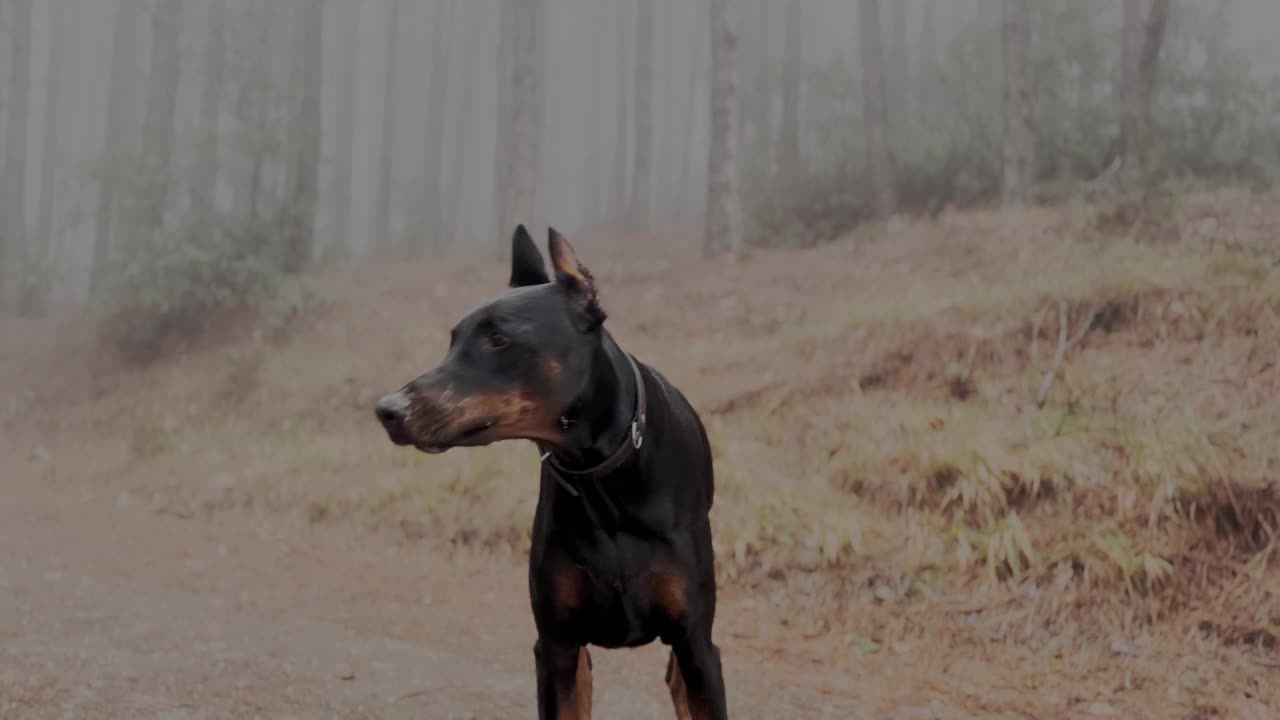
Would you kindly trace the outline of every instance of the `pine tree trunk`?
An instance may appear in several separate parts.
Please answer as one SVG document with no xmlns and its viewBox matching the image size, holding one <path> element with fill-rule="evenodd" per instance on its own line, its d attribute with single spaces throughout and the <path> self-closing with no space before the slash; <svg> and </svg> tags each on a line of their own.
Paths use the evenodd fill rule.
<svg viewBox="0 0 1280 720">
<path fill-rule="evenodd" d="M 214 0 L 209 9 L 209 26 L 204 58 L 203 84 L 199 103 L 198 118 L 200 125 L 201 153 L 193 190 L 195 205 L 207 214 L 216 208 L 219 173 L 219 120 L 221 112 L 221 96 L 227 59 L 226 55 L 228 0 Z"/>
<path fill-rule="evenodd" d="M 331 251 L 334 258 L 343 258 L 350 254 L 353 160 L 357 86 L 360 56 L 361 10 L 363 3 L 352 2 L 344 4 L 341 21 L 347 35 L 342 44 L 346 46 L 341 61 L 335 94 L 338 105 L 335 124 L 334 186 L 330 221 Z"/>
<path fill-rule="evenodd" d="M 133 100 L 136 82 L 130 68 L 137 52 L 136 27 L 138 21 L 137 0 L 121 0 L 114 14 L 114 23 L 108 93 L 107 124 L 105 138 L 108 162 L 113 163 L 133 148 Z M 95 221 L 94 239 L 90 266 L 91 294 L 100 294 L 107 280 L 121 214 L 117 199 L 117 183 L 110 180 L 99 184 Z"/>
<path fill-rule="evenodd" d="M 907 18 L 909 7 L 909 0 L 891 0 L 889 66 L 887 77 L 891 98 L 890 114 L 894 119 L 893 126 L 898 129 L 896 140 L 899 148 L 907 136 L 906 130 L 911 113 L 909 98 L 911 67 L 908 41 Z"/>
<path fill-rule="evenodd" d="M 1142 44 L 1144 17 L 1148 0 L 1123 0 L 1123 21 L 1121 39 L 1120 79 L 1116 87 L 1117 93 L 1115 101 L 1121 118 L 1121 126 L 1118 155 L 1122 163 L 1128 155 L 1127 149 L 1132 138 L 1136 137 L 1137 129 L 1134 125 L 1140 113 L 1137 103 L 1137 79 L 1138 59 Z"/>
<path fill-rule="evenodd" d="M 773 74 L 773 60 L 769 33 L 771 10 L 775 0 L 758 0 L 748 5 L 745 1 L 736 3 L 742 24 L 736 28 L 735 36 L 738 40 L 736 47 L 735 83 L 738 106 L 736 134 L 739 147 L 772 147 L 778 142 L 773 121 L 776 90 Z M 759 180 L 772 181 L 776 168 L 774 164 L 776 152 L 755 159 L 753 172 L 760 175 Z"/>
<path fill-rule="evenodd" d="M 539 95 L 541 91 L 541 68 L 539 48 L 542 6 L 541 0 L 505 0 L 504 13 L 510 16 L 510 35 L 505 44 L 509 44 L 510 65 L 507 77 L 510 90 L 508 133 L 506 156 L 498 180 L 504 187 L 503 194 L 507 199 L 506 213 L 502 221 L 502 227 L 511 228 L 520 223 L 531 224 L 534 211 L 541 121 Z"/>
<path fill-rule="evenodd" d="M 651 217 L 651 197 L 653 150 L 653 63 L 654 41 L 654 0 L 640 0 L 636 6 L 635 47 L 636 56 L 635 67 L 635 125 L 636 133 L 635 142 L 634 173 L 629 216 L 632 225 L 644 227 Z"/>
<path fill-rule="evenodd" d="M 513 228 L 507 226 L 510 213 L 509 181 L 506 177 L 510 160 L 512 139 L 511 131 L 513 40 L 515 33 L 515 20 L 508 0 L 503 0 L 499 7 L 499 30 L 497 66 L 496 126 L 495 161 L 493 180 L 494 218 L 497 225 L 489 235 L 497 240 L 495 247 L 499 258 L 507 259 L 510 250 L 509 234 Z"/>
<path fill-rule="evenodd" d="M 1143 39 L 1135 77 L 1134 99 L 1129 108 L 1128 127 L 1131 132 L 1125 142 L 1126 157 L 1123 164 L 1130 179 L 1135 179 L 1144 191 L 1149 191 L 1152 180 L 1153 146 L 1154 142 L 1151 118 L 1157 77 L 1159 55 L 1162 48 L 1170 11 L 1170 0 L 1152 0 L 1143 30 Z"/>
<path fill-rule="evenodd" d="M 444 0 L 433 16 L 430 52 L 430 66 L 427 79 L 427 124 L 423 167 L 425 191 L 423 221 L 425 227 L 442 226 L 447 216 L 454 212 L 454 208 L 445 209 L 442 196 L 443 158 L 445 150 L 448 88 L 453 41 L 456 31 L 454 24 L 456 4 L 453 0 Z M 425 245 L 418 250 L 424 253 L 428 250 L 439 251 L 439 246 Z M 429 233 L 434 244 L 439 237 L 438 233 Z"/>
<path fill-rule="evenodd" d="M 936 21 L 938 0 L 925 0 L 921 12 L 921 26 L 918 43 L 918 49 L 915 55 L 916 62 L 912 80 L 913 91 L 912 95 L 915 109 L 928 107 L 928 99 L 932 91 L 933 81 L 937 69 L 938 45 Z"/>
<path fill-rule="evenodd" d="M 384 257 L 400 257 L 400 251 L 394 238 L 393 206 L 394 182 L 396 165 L 397 123 L 399 88 L 399 62 L 398 53 L 399 19 L 401 7 L 401 0 L 392 0 L 389 9 L 385 53 L 385 81 L 382 107 L 381 150 L 373 222 L 372 239 Z"/>
<path fill-rule="evenodd" d="M 738 113 L 736 91 L 736 38 L 729 13 L 728 0 L 709 0 L 711 62 L 710 107 L 710 145 L 708 161 L 708 182 L 704 253 L 710 256 L 728 252 L 737 252 L 742 246 L 742 232 L 736 173 L 736 129 Z"/>
<path fill-rule="evenodd" d="M 146 168 L 138 219 L 140 230 L 136 238 L 129 238 L 130 243 L 148 239 L 162 229 L 172 183 L 172 158 L 176 128 L 175 123 L 181 55 L 179 42 L 182 25 L 182 4 L 177 2 L 160 2 L 151 11 L 152 52 L 148 77 L 146 106 L 143 124 L 143 137 L 147 154 Z"/>
<path fill-rule="evenodd" d="M 293 21 L 294 38 L 292 52 L 293 66 L 290 73 L 298 89 L 298 101 L 294 117 L 297 136 L 295 155 L 290 173 L 289 206 L 289 232 L 281 268 L 287 272 L 300 272 L 312 259 L 314 251 L 315 220 L 317 210 L 319 170 L 321 150 L 322 75 L 324 20 L 324 5 L 317 0 L 297 0 Z"/>
<path fill-rule="evenodd" d="M 447 212 L 445 216 L 447 230 L 443 241 L 451 244 L 457 241 L 465 218 L 463 200 L 469 162 L 474 108 L 474 89 L 480 82 L 477 72 L 479 63 L 470 63 L 469 72 L 463 73 L 461 89 L 462 93 L 458 108 L 457 135 L 454 142 L 454 152 L 448 186 Z M 467 41 L 465 47 L 475 47 L 481 35 L 481 25 L 475 10 L 471 9 L 466 33 Z M 444 145 L 444 134 L 441 130 L 438 140 L 440 145 Z M 444 250 L 443 243 L 438 243 L 433 247 L 438 251 Z"/>
<path fill-rule="evenodd" d="M 1025 204 L 1032 179 L 1034 156 L 1034 137 L 1032 127 L 1031 73 L 1029 51 L 1031 0 L 1004 0 L 1003 13 L 1003 116 L 1004 120 L 1003 141 L 1003 205 L 1018 206 Z"/>
<path fill-rule="evenodd" d="M 253 4 L 244 9 L 244 31 L 251 41 L 245 53 L 251 69 L 241 80 L 236 103 L 237 122 L 251 144 L 257 145 L 269 131 L 270 112 L 268 91 L 274 72 L 271 57 L 274 28 L 279 21 L 276 4 Z M 253 222 L 259 220 L 266 161 L 266 152 L 251 152 L 237 182 L 236 211 L 241 219 Z"/>
<path fill-rule="evenodd" d="M 683 129 L 680 159 L 680 178 L 677 184 L 678 195 L 686 203 L 679 209 L 689 213 L 698 209 L 690 201 L 694 194 L 695 163 L 701 162 L 697 159 L 697 153 L 693 152 L 695 137 L 700 110 L 704 106 L 696 101 L 704 77 L 703 62 L 705 44 L 701 40 L 709 35 L 705 26 L 708 21 L 707 13 L 699 12 L 695 16 L 693 28 L 694 45 L 685 105 L 685 125 Z"/>
<path fill-rule="evenodd" d="M 859 11 L 862 88 L 866 142 L 873 199 L 872 211 L 877 218 L 889 217 L 895 211 L 895 175 L 891 145 L 884 55 L 881 40 L 882 30 L 879 0 L 859 0 Z"/>
<path fill-rule="evenodd" d="M 589 226 L 601 221 L 601 211 L 605 196 L 603 184 L 606 169 L 601 162 L 602 111 L 602 103 L 591 103 L 588 110 L 589 116 L 584 120 L 587 124 L 586 148 L 582 155 L 583 164 L 581 170 L 584 183 L 583 212 L 582 221 Z M 592 62 L 588 70 L 587 91 L 594 97 L 603 97 L 602 89 L 602 62 Z M 593 57 L 600 58 L 612 50 L 607 44 L 602 33 L 594 33 L 590 46 Z M 593 6 L 594 15 L 588 20 L 593 27 L 601 15 L 600 6 Z"/>
<path fill-rule="evenodd" d="M 0 305 L 9 305 L 23 286 L 28 268 L 25 208 L 26 204 L 27 152 L 26 140 L 29 106 L 31 49 L 30 45 L 32 0 L 11 0 L 7 40 L 8 49 L 7 68 L 6 114 L 3 162 L 0 166 Z"/>
<path fill-rule="evenodd" d="M 616 109 L 616 125 L 613 148 L 610 214 L 615 221 L 624 224 L 626 219 L 626 197 L 628 170 L 628 148 L 627 139 L 629 99 L 628 48 L 630 44 L 627 7 L 630 3 L 623 3 L 616 6 L 619 17 L 619 42 L 616 49 L 618 75 L 616 89 L 619 99 Z"/>
<path fill-rule="evenodd" d="M 790 0 L 786 7 L 783 54 L 783 81 L 781 91 L 780 137 L 777 145 L 778 153 L 775 165 L 784 180 L 805 174 L 801 159 L 799 109 L 801 88 L 803 81 L 803 0 Z"/>
<path fill-rule="evenodd" d="M 58 168 L 60 160 L 58 151 L 62 126 L 60 109 L 63 59 L 67 53 L 67 32 L 65 26 L 66 0 L 52 0 L 50 26 L 50 48 L 46 73 L 44 106 L 41 115 L 43 125 L 43 146 L 40 164 L 41 178 L 36 233 L 28 241 L 28 266 L 47 273 L 53 269 L 48 265 L 54 256 L 55 238 L 54 214 L 56 209 Z M 20 300 L 20 312 L 25 315 L 42 314 L 48 301 L 53 277 L 42 277 L 39 281 L 26 284 Z"/>
</svg>

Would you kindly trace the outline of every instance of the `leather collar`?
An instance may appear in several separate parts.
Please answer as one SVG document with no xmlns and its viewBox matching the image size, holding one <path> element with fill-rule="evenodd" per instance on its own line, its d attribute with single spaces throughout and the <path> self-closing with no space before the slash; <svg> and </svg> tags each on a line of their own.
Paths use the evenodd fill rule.
<svg viewBox="0 0 1280 720">
<path fill-rule="evenodd" d="M 630 354 L 625 354 L 634 376 L 636 389 L 636 407 L 628 434 L 621 445 L 606 459 L 598 465 L 582 470 L 573 470 L 562 466 L 550 452 L 542 449 L 542 459 L 551 469 L 562 486 L 571 494 L 575 496 L 579 494 L 571 482 L 586 482 L 599 480 L 615 470 L 628 460 L 642 446 L 646 427 L 646 398 L 644 382 L 637 363 Z"/>
</svg>

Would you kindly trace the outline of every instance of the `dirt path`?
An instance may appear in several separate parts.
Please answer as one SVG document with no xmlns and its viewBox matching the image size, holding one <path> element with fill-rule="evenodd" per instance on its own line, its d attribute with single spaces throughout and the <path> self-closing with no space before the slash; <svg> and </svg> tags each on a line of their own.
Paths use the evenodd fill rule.
<svg viewBox="0 0 1280 720">
<path fill-rule="evenodd" d="M 24 472 L 36 465 L 3 461 L 0 487 L 0 720 L 52 719 L 395 718 L 457 719 L 533 718 L 533 635 L 522 567 L 512 559 L 446 557 L 427 542 L 408 543 L 349 526 L 290 526 L 281 516 L 226 512 L 207 519 L 158 514 L 147 500 L 128 496 L 109 483 Z M 865 655 L 836 635 L 818 636 L 795 623 L 763 593 L 724 589 L 717 626 L 733 718 L 924 720 L 1010 719 L 1275 717 L 1274 671 L 1223 653 L 1179 657 L 1157 643 L 1133 659 L 1089 644 L 1033 648 L 1017 643 L 964 645 L 933 638 Z M 665 647 L 653 646 L 633 651 L 596 651 L 596 717 L 641 720 L 671 717 L 664 683 Z"/>
<path fill-rule="evenodd" d="M 156 515 L 128 496 L 47 482 L 6 480 L 0 523 L 0 718 L 509 718 L 533 716 L 532 633 L 521 572 L 511 563 L 443 559 L 420 544 L 409 547 L 339 529 L 284 529 L 270 519 L 236 518 L 213 522 Z M 797 717 L 933 717 L 927 702 L 888 714 L 873 711 L 884 690 L 882 671 L 850 683 L 812 658 L 806 664 L 777 658 L 781 650 L 740 640 L 751 636 L 726 620 L 721 639 L 735 717 L 784 718 Z M 639 720 L 670 717 L 662 675 L 665 648 L 656 646 L 628 652 L 596 651 L 596 717 Z M 723 614 L 730 617 L 742 599 L 728 596 Z M 952 711 L 937 717 L 972 717 Z"/>
<path fill-rule="evenodd" d="M 147 503 L 109 488 L 47 476 L 3 479 L 0 506 L 0 720 L 131 718 L 409 718 L 448 719 L 533 718 L 532 630 L 521 567 L 513 560 L 446 558 L 425 543 L 406 544 L 346 527 L 289 527 L 278 517 L 225 513 L 210 521 L 155 513 Z M 833 638 L 807 638 L 764 599 L 733 588 L 725 592 L 716 637 L 722 648 L 733 718 L 823 718 L 895 720 L 962 720 L 973 718 L 1199 717 L 1197 700 L 1217 684 L 1192 657 L 1169 664 L 1170 685 L 1150 680 L 1116 686 L 1116 660 L 1087 649 L 1066 658 L 1014 646 L 982 648 L 929 643 L 907 651 L 862 655 Z M 666 648 L 653 646 L 633 651 L 596 651 L 596 717 L 641 720 L 671 717 L 662 676 Z M 1242 719 L 1272 717 L 1266 678 L 1259 677 L 1233 707 Z"/>
</svg>

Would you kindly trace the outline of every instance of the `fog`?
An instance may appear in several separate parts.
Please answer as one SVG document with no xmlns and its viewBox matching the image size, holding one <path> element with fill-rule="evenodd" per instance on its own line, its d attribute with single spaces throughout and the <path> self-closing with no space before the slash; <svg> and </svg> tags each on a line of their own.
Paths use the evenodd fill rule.
<svg viewBox="0 0 1280 720">
<path fill-rule="evenodd" d="M 289 269 L 333 261 L 500 253 L 514 223 L 556 227 L 570 234 L 700 228 L 706 210 L 711 131 L 711 36 L 706 2 L 557 0 L 518 2 L 491 0 L 3 0 L 0 150 L 5 158 L 3 274 L 9 306 L 24 285 L 40 286 L 42 306 L 82 304 L 159 232 L 173 248 L 207 232 L 209 224 L 277 213 L 276 219 L 251 233 L 262 244 L 294 231 L 302 250 Z M 770 233 L 752 220 L 756 195 L 777 196 L 775 155 L 794 138 L 800 176 L 782 175 L 791 188 L 830 157 L 859 158 L 864 149 L 846 146 L 833 127 L 858 121 L 861 6 L 848 0 L 729 1 L 729 22 L 737 36 L 734 147 L 739 151 L 734 173 L 744 195 L 745 232 Z M 1001 1 L 900 0 L 878 4 L 896 159 L 955 133 L 935 123 L 989 106 L 999 118 L 999 78 L 986 83 L 982 52 L 998 65 Z M 1217 17 L 1224 46 L 1248 59 L 1247 72 L 1263 83 L 1280 68 L 1280 7 L 1267 0 L 1174 3 L 1170 31 Z M 1031 2 L 1035 15 L 1071 16 L 1071 22 L 1036 27 L 1032 54 L 1049 33 L 1065 53 L 1095 47 L 1068 37 L 1086 31 L 1100 44 L 1120 47 L 1122 14 L 1120 1 L 1056 2 Z M 980 37 L 967 84 L 928 79 L 927 65 L 953 66 L 957 44 Z M 526 166 L 533 196 L 503 204 Z M 517 50 L 529 72 L 504 74 Z M 976 199 L 938 196 L 923 206 Z M 1175 51 L 1203 64 L 1192 49 L 1169 47 Z M 1065 55 L 1057 63 L 1092 60 Z"/>
<path fill-rule="evenodd" d="M 1280 0 L 0 0 L 0 718 L 489 718 L 530 717 L 685 718 L 1280 718 Z"/>
</svg>

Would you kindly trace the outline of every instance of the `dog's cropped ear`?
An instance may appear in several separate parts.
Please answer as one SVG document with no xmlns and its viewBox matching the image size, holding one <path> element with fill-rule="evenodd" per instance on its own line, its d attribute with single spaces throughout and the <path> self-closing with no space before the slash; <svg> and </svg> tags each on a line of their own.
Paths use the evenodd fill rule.
<svg viewBox="0 0 1280 720">
<path fill-rule="evenodd" d="M 570 310 L 579 328 L 585 332 L 594 329 L 604 322 L 606 314 L 600 305 L 595 283 L 589 270 L 578 261 L 572 247 L 566 239 L 553 228 L 549 228 L 548 247 L 557 282 L 566 290 L 570 305 Z"/>
<path fill-rule="evenodd" d="M 512 240 L 512 262 L 509 286 L 513 288 L 549 283 L 550 279 L 546 271 L 544 261 L 534 241 L 521 223 L 515 230 Z"/>
</svg>

